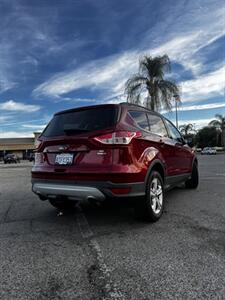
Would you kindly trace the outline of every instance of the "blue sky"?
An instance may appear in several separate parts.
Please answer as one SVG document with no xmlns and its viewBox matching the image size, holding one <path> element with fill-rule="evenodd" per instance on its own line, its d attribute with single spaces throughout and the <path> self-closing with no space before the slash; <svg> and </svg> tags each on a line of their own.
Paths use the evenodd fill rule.
<svg viewBox="0 0 225 300">
<path fill-rule="evenodd" d="M 117 103 L 125 100 L 124 91 L 124 84 L 129 77 L 138 70 L 138 60 L 141 55 L 148 54 L 153 56 L 158 55 L 168 54 L 172 62 L 172 71 L 167 77 L 174 79 L 181 87 L 182 105 L 179 110 L 179 124 L 191 122 L 198 128 L 207 124 L 217 112 L 225 115 L 225 6 L 224 0 L 178 0 L 137 0 L 57 0 L 53 1 L 41 0 L 0 0 L 0 137 L 32 136 L 33 131 L 39 131 L 47 124 L 54 112 L 73 107 L 103 103 Z M 165 114 L 174 122 L 174 112 Z"/>
</svg>

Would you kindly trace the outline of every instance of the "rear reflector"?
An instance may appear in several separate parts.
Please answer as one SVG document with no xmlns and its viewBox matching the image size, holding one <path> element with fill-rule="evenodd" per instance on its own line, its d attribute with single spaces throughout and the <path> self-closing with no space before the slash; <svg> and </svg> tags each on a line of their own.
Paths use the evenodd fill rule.
<svg viewBox="0 0 225 300">
<path fill-rule="evenodd" d="M 120 194 L 129 194 L 131 190 L 131 188 L 111 188 L 112 193 L 115 194 L 119 195 Z"/>
<path fill-rule="evenodd" d="M 130 143 L 133 138 L 141 137 L 142 135 L 140 131 L 135 132 L 125 131 L 117 131 L 119 132 L 115 132 L 106 134 L 100 136 L 94 137 L 94 141 L 95 140 L 103 144 L 113 144 L 111 145 L 117 144 L 126 145 Z"/>
</svg>

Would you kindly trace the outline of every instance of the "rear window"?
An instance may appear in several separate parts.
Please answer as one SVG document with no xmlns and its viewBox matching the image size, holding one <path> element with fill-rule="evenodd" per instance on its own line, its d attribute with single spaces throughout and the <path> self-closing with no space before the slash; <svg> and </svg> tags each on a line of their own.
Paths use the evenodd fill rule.
<svg viewBox="0 0 225 300">
<path fill-rule="evenodd" d="M 129 111 L 130 114 L 137 124 L 138 126 L 145 130 L 149 131 L 149 126 L 146 114 L 145 112 L 137 111 Z"/>
<path fill-rule="evenodd" d="M 154 114 L 150 113 L 148 113 L 148 117 L 149 121 L 150 129 L 151 132 L 160 136 L 168 137 L 167 136 L 167 131 L 163 122 L 161 118 L 161 117 L 158 116 Z"/>
<path fill-rule="evenodd" d="M 69 135 L 98 130 L 105 128 L 112 127 L 116 123 L 117 117 L 117 113 L 118 109 L 114 107 L 105 107 L 97 108 L 78 111 L 71 112 L 55 115 L 46 128 L 43 132 L 41 136 L 50 137 L 65 135 Z"/>
</svg>

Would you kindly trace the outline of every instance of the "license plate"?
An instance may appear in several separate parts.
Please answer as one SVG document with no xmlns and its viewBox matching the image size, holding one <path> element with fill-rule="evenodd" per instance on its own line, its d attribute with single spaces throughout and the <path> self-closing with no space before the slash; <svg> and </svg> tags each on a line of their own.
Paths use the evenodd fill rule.
<svg viewBox="0 0 225 300">
<path fill-rule="evenodd" d="M 57 154 L 55 158 L 55 164 L 60 165 L 71 165 L 73 162 L 73 154 L 68 154 L 64 153 L 62 154 Z"/>
</svg>

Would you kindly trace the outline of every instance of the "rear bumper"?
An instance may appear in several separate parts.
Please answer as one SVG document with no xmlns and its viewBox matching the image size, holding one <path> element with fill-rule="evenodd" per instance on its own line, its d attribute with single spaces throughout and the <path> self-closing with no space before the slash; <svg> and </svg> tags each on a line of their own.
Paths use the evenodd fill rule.
<svg viewBox="0 0 225 300">
<path fill-rule="evenodd" d="M 145 195 L 145 187 L 144 183 L 123 183 L 123 184 L 108 182 L 89 182 L 75 181 L 50 180 L 46 180 L 36 178 L 32 180 L 32 191 L 44 200 L 49 198 L 64 197 L 69 198 L 73 200 L 83 200 L 94 199 L 102 201 L 107 197 L 114 198 L 131 198 L 140 197 Z M 113 193 L 113 189 L 126 189 L 130 191 L 128 193 L 116 194 Z"/>
</svg>

